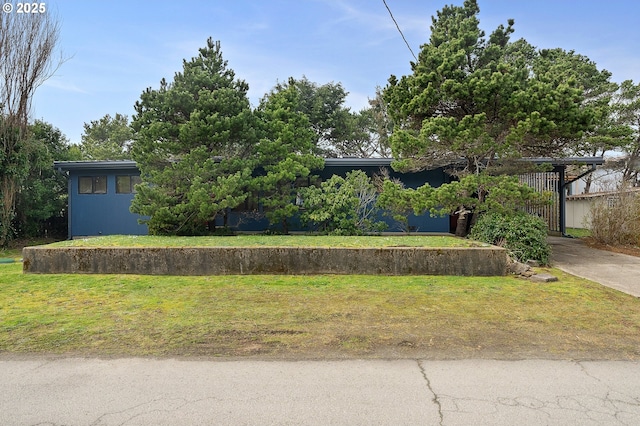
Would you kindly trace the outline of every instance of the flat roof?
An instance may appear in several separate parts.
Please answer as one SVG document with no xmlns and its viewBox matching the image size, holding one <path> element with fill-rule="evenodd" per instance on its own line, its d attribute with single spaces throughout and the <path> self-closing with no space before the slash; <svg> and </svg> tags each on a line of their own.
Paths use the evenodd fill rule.
<svg viewBox="0 0 640 426">
<path fill-rule="evenodd" d="M 109 160 L 107 161 L 54 161 L 54 168 L 61 170 L 76 170 L 99 169 L 126 170 L 137 169 L 137 165 L 135 161 L 131 160 Z M 524 158 L 521 160 L 537 164 L 568 165 L 601 165 L 605 163 L 603 157 L 578 157 L 556 158 L 539 157 L 537 158 Z M 325 158 L 325 166 L 332 166 L 357 167 L 368 166 L 390 166 L 394 159 L 390 158 Z"/>
<path fill-rule="evenodd" d="M 79 170 L 98 169 L 102 170 L 106 169 L 125 170 L 138 169 L 136 161 L 130 160 L 121 160 L 97 161 L 88 160 L 84 161 L 54 161 L 54 168 L 60 170 Z"/>
<path fill-rule="evenodd" d="M 394 159 L 390 158 L 358 158 L 347 157 L 343 158 L 324 158 L 325 165 L 334 166 L 390 166 Z"/>
<path fill-rule="evenodd" d="M 544 164 L 546 163 L 554 165 L 603 165 L 605 162 L 603 157 L 571 157 L 559 158 L 539 157 L 534 158 L 523 158 L 522 161 L 532 162 L 538 164 Z"/>
<path fill-rule="evenodd" d="M 603 157 L 568 157 L 562 158 L 540 157 L 526 157 L 519 160 L 525 162 L 538 164 L 565 165 L 603 165 L 605 162 Z M 336 166 L 390 166 L 394 159 L 392 158 L 325 158 L 325 165 Z"/>
<path fill-rule="evenodd" d="M 640 188 L 636 187 L 628 188 L 622 190 L 615 191 L 593 192 L 580 194 L 568 195 L 566 199 L 569 200 L 573 200 L 590 199 L 599 197 L 618 196 L 622 194 L 631 194 L 635 193 L 640 192 Z"/>
</svg>

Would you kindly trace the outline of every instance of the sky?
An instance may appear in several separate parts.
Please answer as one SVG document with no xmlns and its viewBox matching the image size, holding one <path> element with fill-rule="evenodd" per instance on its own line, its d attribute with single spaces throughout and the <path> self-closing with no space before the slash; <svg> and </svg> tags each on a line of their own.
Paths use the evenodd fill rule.
<svg viewBox="0 0 640 426">
<path fill-rule="evenodd" d="M 209 37 L 221 41 L 222 55 L 238 78 L 248 82 L 250 103 L 255 107 L 263 96 L 278 83 L 305 76 L 316 84 L 341 83 L 348 93 L 346 105 L 356 111 L 368 106 L 368 98 L 375 97 L 376 87 L 384 87 L 389 77 L 410 74 L 410 62 L 413 58 L 382 0 L 103 0 L 46 0 L 46 10 L 57 15 L 61 28 L 59 47 L 66 60 L 51 78 L 38 89 L 33 100 L 32 119 L 42 119 L 60 129 L 72 143 L 80 143 L 84 124 L 117 113 L 133 116 L 135 103 L 146 88 L 158 88 L 162 78 L 172 81 L 174 74 L 182 70 L 182 61 L 196 56 Z M 523 38 L 539 49 L 560 47 L 584 55 L 613 74 L 612 80 L 618 82 L 628 79 L 640 82 L 640 1 L 631 0 L 478 0 L 480 27 L 488 34 L 512 17 L 515 21 L 513 40 Z M 429 41 L 431 17 L 446 4 L 462 5 L 463 0 L 385 0 L 411 49 L 417 56 L 421 45 Z"/>
</svg>

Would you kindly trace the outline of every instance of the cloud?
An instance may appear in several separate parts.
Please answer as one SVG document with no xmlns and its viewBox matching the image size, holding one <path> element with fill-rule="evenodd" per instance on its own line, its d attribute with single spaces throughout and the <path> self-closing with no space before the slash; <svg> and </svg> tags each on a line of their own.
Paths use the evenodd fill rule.
<svg viewBox="0 0 640 426">
<path fill-rule="evenodd" d="M 354 112 L 358 112 L 361 110 L 369 107 L 369 99 L 374 97 L 376 94 L 366 94 L 354 92 L 349 92 L 345 100 L 345 106 L 349 107 Z"/>
<path fill-rule="evenodd" d="M 54 89 L 62 91 L 83 94 L 91 94 L 87 91 L 70 82 L 66 81 L 61 77 L 54 76 L 44 82 L 43 86 Z"/>
<path fill-rule="evenodd" d="M 335 24 L 341 24 L 345 22 L 350 22 L 367 31 L 367 36 L 374 34 L 381 39 L 379 41 L 384 41 L 401 36 L 387 9 L 382 2 L 376 2 L 374 7 L 371 7 L 371 3 L 367 2 L 355 5 L 356 2 L 337 0 L 323 0 L 329 5 L 340 11 L 341 15 L 332 22 Z M 390 7 L 394 17 L 405 37 L 407 37 L 411 44 L 412 40 L 419 39 L 418 44 L 422 44 L 428 35 L 430 22 L 429 16 L 425 14 L 406 13 L 403 9 L 397 8 L 392 4 Z M 371 40 L 371 44 L 375 44 L 375 40 Z"/>
</svg>

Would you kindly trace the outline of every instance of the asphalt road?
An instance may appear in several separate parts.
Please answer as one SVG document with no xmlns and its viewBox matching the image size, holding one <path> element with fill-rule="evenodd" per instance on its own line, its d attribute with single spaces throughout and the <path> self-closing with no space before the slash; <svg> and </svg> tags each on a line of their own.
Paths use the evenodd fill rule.
<svg viewBox="0 0 640 426">
<path fill-rule="evenodd" d="M 640 364 L 635 362 L 583 362 L 536 360 L 512 361 L 478 360 L 450 361 L 389 360 L 311 361 L 284 362 L 276 361 L 217 361 L 133 359 L 21 358 L 4 355 L 0 357 L 0 424 L 7 425 L 302 425 L 640 425 Z"/>
</svg>

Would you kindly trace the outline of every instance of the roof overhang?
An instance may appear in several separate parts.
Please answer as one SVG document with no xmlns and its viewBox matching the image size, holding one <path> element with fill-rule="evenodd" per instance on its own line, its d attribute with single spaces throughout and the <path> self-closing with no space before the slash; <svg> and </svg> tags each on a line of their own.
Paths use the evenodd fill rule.
<svg viewBox="0 0 640 426">
<path fill-rule="evenodd" d="M 588 166 L 603 165 L 605 162 L 603 157 L 568 157 L 562 158 L 540 157 L 526 157 L 519 160 L 529 163 L 540 164 L 550 164 L 554 166 L 571 165 L 590 165 Z M 391 158 L 325 158 L 325 165 L 332 166 L 348 166 L 352 167 L 361 166 L 390 166 L 395 159 Z"/>
<path fill-rule="evenodd" d="M 118 161 L 54 161 L 54 168 L 61 171 L 82 170 L 138 170 L 137 163 L 131 160 L 122 160 Z"/>
<path fill-rule="evenodd" d="M 332 166 L 337 167 L 341 166 L 346 167 L 362 167 L 366 166 L 381 167 L 386 167 L 390 166 L 394 159 L 390 158 L 355 158 L 347 157 L 345 158 L 324 158 L 325 166 Z"/>
<path fill-rule="evenodd" d="M 132 160 L 119 160 L 117 161 L 54 161 L 54 168 L 62 171 L 75 170 L 99 169 L 102 170 L 127 170 L 138 169 L 136 162 Z M 325 158 L 325 166 L 341 167 L 390 167 L 394 159 L 392 158 Z M 589 166 L 603 165 L 604 161 L 603 157 L 580 157 L 552 158 L 541 157 L 537 158 L 523 158 L 521 161 L 537 164 L 550 164 L 554 166 L 563 165 L 591 165 Z"/>
<path fill-rule="evenodd" d="M 550 164 L 554 166 L 563 165 L 587 165 L 592 166 L 603 165 L 605 162 L 603 157 L 575 157 L 557 158 L 539 157 L 534 158 L 523 158 L 522 161 L 530 162 L 537 164 Z"/>
</svg>

